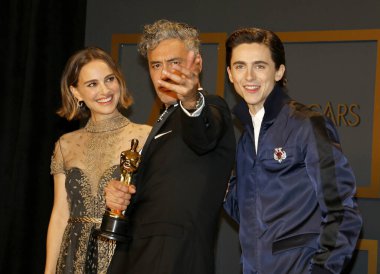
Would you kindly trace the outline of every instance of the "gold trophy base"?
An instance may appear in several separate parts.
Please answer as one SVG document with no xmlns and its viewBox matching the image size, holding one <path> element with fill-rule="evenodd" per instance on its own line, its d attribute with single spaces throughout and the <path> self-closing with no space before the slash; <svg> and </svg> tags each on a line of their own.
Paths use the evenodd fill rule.
<svg viewBox="0 0 380 274">
<path fill-rule="evenodd" d="M 97 235 L 98 236 L 113 240 L 120 242 L 129 242 L 131 238 L 128 234 L 128 230 L 129 224 L 128 220 L 125 218 L 119 218 L 113 217 L 107 214 L 104 214 L 102 220 L 101 226 L 99 230 L 98 229 L 96 233 Z"/>
</svg>

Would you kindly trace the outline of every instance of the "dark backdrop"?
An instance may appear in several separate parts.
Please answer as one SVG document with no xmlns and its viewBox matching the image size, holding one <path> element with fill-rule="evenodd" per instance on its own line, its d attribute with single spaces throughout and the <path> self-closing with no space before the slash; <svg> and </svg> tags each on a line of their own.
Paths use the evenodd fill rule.
<svg viewBox="0 0 380 274">
<path fill-rule="evenodd" d="M 0 126 L 0 214 L 0 273 L 43 273 L 45 254 L 45 243 L 47 227 L 53 199 L 53 183 L 49 172 L 50 158 L 55 141 L 61 133 L 77 128 L 77 123 L 68 123 L 54 114 L 60 102 L 59 80 L 66 60 L 73 52 L 83 47 L 85 30 L 86 0 L 0 0 L 0 32 L 1 36 L 0 49 L 1 57 L 0 70 Z"/>
<path fill-rule="evenodd" d="M 49 170 L 50 158 L 54 142 L 61 133 L 78 128 L 76 123 L 67 123 L 54 114 L 59 104 L 59 78 L 65 62 L 70 55 L 85 44 L 99 46 L 109 51 L 111 47 L 111 38 L 113 33 L 140 33 L 144 23 L 150 23 L 159 18 L 167 18 L 194 24 L 204 33 L 219 32 L 229 33 L 236 28 L 247 26 L 257 26 L 279 31 L 347 30 L 364 29 L 380 29 L 380 0 L 317 1 L 247 0 L 199 0 L 181 3 L 175 0 L 154 1 L 90 0 L 87 5 L 85 0 L 0 0 L 0 93 L 1 97 L 0 140 L 0 273 L 43 273 L 46 232 L 53 199 L 53 186 Z M 306 93 L 319 95 L 328 82 L 329 90 L 359 95 L 360 99 L 351 99 L 355 103 L 366 97 L 369 103 L 362 104 L 361 114 L 372 113 L 373 87 L 364 88 L 373 82 L 374 68 L 367 59 L 377 59 L 373 44 L 359 49 L 360 53 L 370 54 L 371 58 L 361 55 L 352 59 L 346 49 L 351 47 L 344 43 L 347 61 L 341 65 L 346 69 L 335 70 L 330 57 L 343 48 L 330 52 L 323 58 L 315 57 L 315 52 L 327 52 L 323 48 L 301 58 L 299 53 L 304 53 L 316 46 L 323 46 L 318 44 L 299 50 L 298 45 L 287 47 L 288 66 L 291 82 L 301 86 L 291 86 L 291 94 L 302 97 Z M 226 274 L 239 273 L 239 248 L 236 226 L 231 225 L 222 218 L 217 251 L 217 273 Z M 359 204 L 364 220 L 363 239 L 375 240 L 376 246 L 372 251 L 380 249 L 378 245 L 380 226 L 378 212 L 380 199 L 360 198 Z M 347 152 L 359 144 L 368 144 L 368 131 L 357 128 L 354 132 L 360 132 L 359 138 L 353 139 L 354 134 L 341 134 Z M 133 74 L 128 70 L 126 74 L 128 87 L 137 93 L 146 89 L 141 86 L 150 83 L 145 71 L 136 79 L 131 78 Z M 360 251 L 354 273 L 368 273 L 367 260 L 370 252 Z M 370 182 L 359 178 L 363 170 L 367 170 L 371 160 L 361 160 L 356 170 L 359 185 L 364 186 Z M 303 62 L 309 63 L 315 59 L 323 59 L 320 70 L 301 69 Z M 233 95 L 232 89 L 226 84 L 225 97 L 232 107 Z M 125 69 L 133 68 L 129 59 L 125 58 Z M 372 150 L 362 149 L 359 154 L 369 155 Z M 339 76 L 331 81 L 322 75 Z M 354 165 L 358 158 L 355 154 L 350 160 Z M 377 252 L 374 258 L 376 264 L 380 262 Z M 83 44 L 84 27 L 86 27 L 86 40 Z M 136 106 L 141 102 L 136 95 Z M 343 89 L 341 83 L 348 83 Z M 372 117 L 367 124 L 372 125 Z M 311 86 L 308 80 L 312 75 Z M 130 51 L 137 53 L 135 47 Z M 351 60 L 361 59 L 359 63 Z M 340 99 L 341 104 L 347 99 Z M 343 80 L 335 81 L 343 76 Z"/>
</svg>

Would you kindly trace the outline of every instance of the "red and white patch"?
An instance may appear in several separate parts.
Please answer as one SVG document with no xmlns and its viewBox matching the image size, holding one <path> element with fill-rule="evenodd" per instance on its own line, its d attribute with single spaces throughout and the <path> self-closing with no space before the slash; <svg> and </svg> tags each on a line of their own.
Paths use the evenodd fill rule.
<svg viewBox="0 0 380 274">
<path fill-rule="evenodd" d="M 284 160 L 285 160 L 287 156 L 285 150 L 283 150 L 283 148 L 279 147 L 281 148 L 275 148 L 274 151 L 274 159 L 280 163 Z"/>
</svg>

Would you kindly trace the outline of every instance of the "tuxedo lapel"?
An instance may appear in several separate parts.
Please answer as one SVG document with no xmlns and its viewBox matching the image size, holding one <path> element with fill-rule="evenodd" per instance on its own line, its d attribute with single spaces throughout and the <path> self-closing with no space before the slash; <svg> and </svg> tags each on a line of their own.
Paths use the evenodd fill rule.
<svg viewBox="0 0 380 274">
<path fill-rule="evenodd" d="M 142 159 L 149 147 L 150 143 L 154 138 L 156 136 L 160 129 L 165 123 L 167 119 L 173 112 L 176 108 L 177 108 L 178 104 L 171 107 L 170 107 L 159 117 L 157 121 L 154 125 L 144 145 L 142 152 Z"/>
</svg>

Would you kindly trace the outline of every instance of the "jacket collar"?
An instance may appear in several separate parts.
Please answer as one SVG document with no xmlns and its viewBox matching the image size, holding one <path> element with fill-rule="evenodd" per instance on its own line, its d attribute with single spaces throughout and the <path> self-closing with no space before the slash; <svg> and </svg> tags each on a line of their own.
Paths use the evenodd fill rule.
<svg viewBox="0 0 380 274">
<path fill-rule="evenodd" d="M 279 113 L 284 105 L 290 101 L 291 99 L 286 93 L 283 88 L 276 84 L 274 88 L 267 98 L 264 104 L 265 114 L 263 119 L 263 123 L 272 123 Z M 236 116 L 243 124 L 248 125 L 252 124 L 252 120 L 249 111 L 248 107 L 244 100 L 242 100 L 234 107 L 233 112 Z"/>
</svg>

